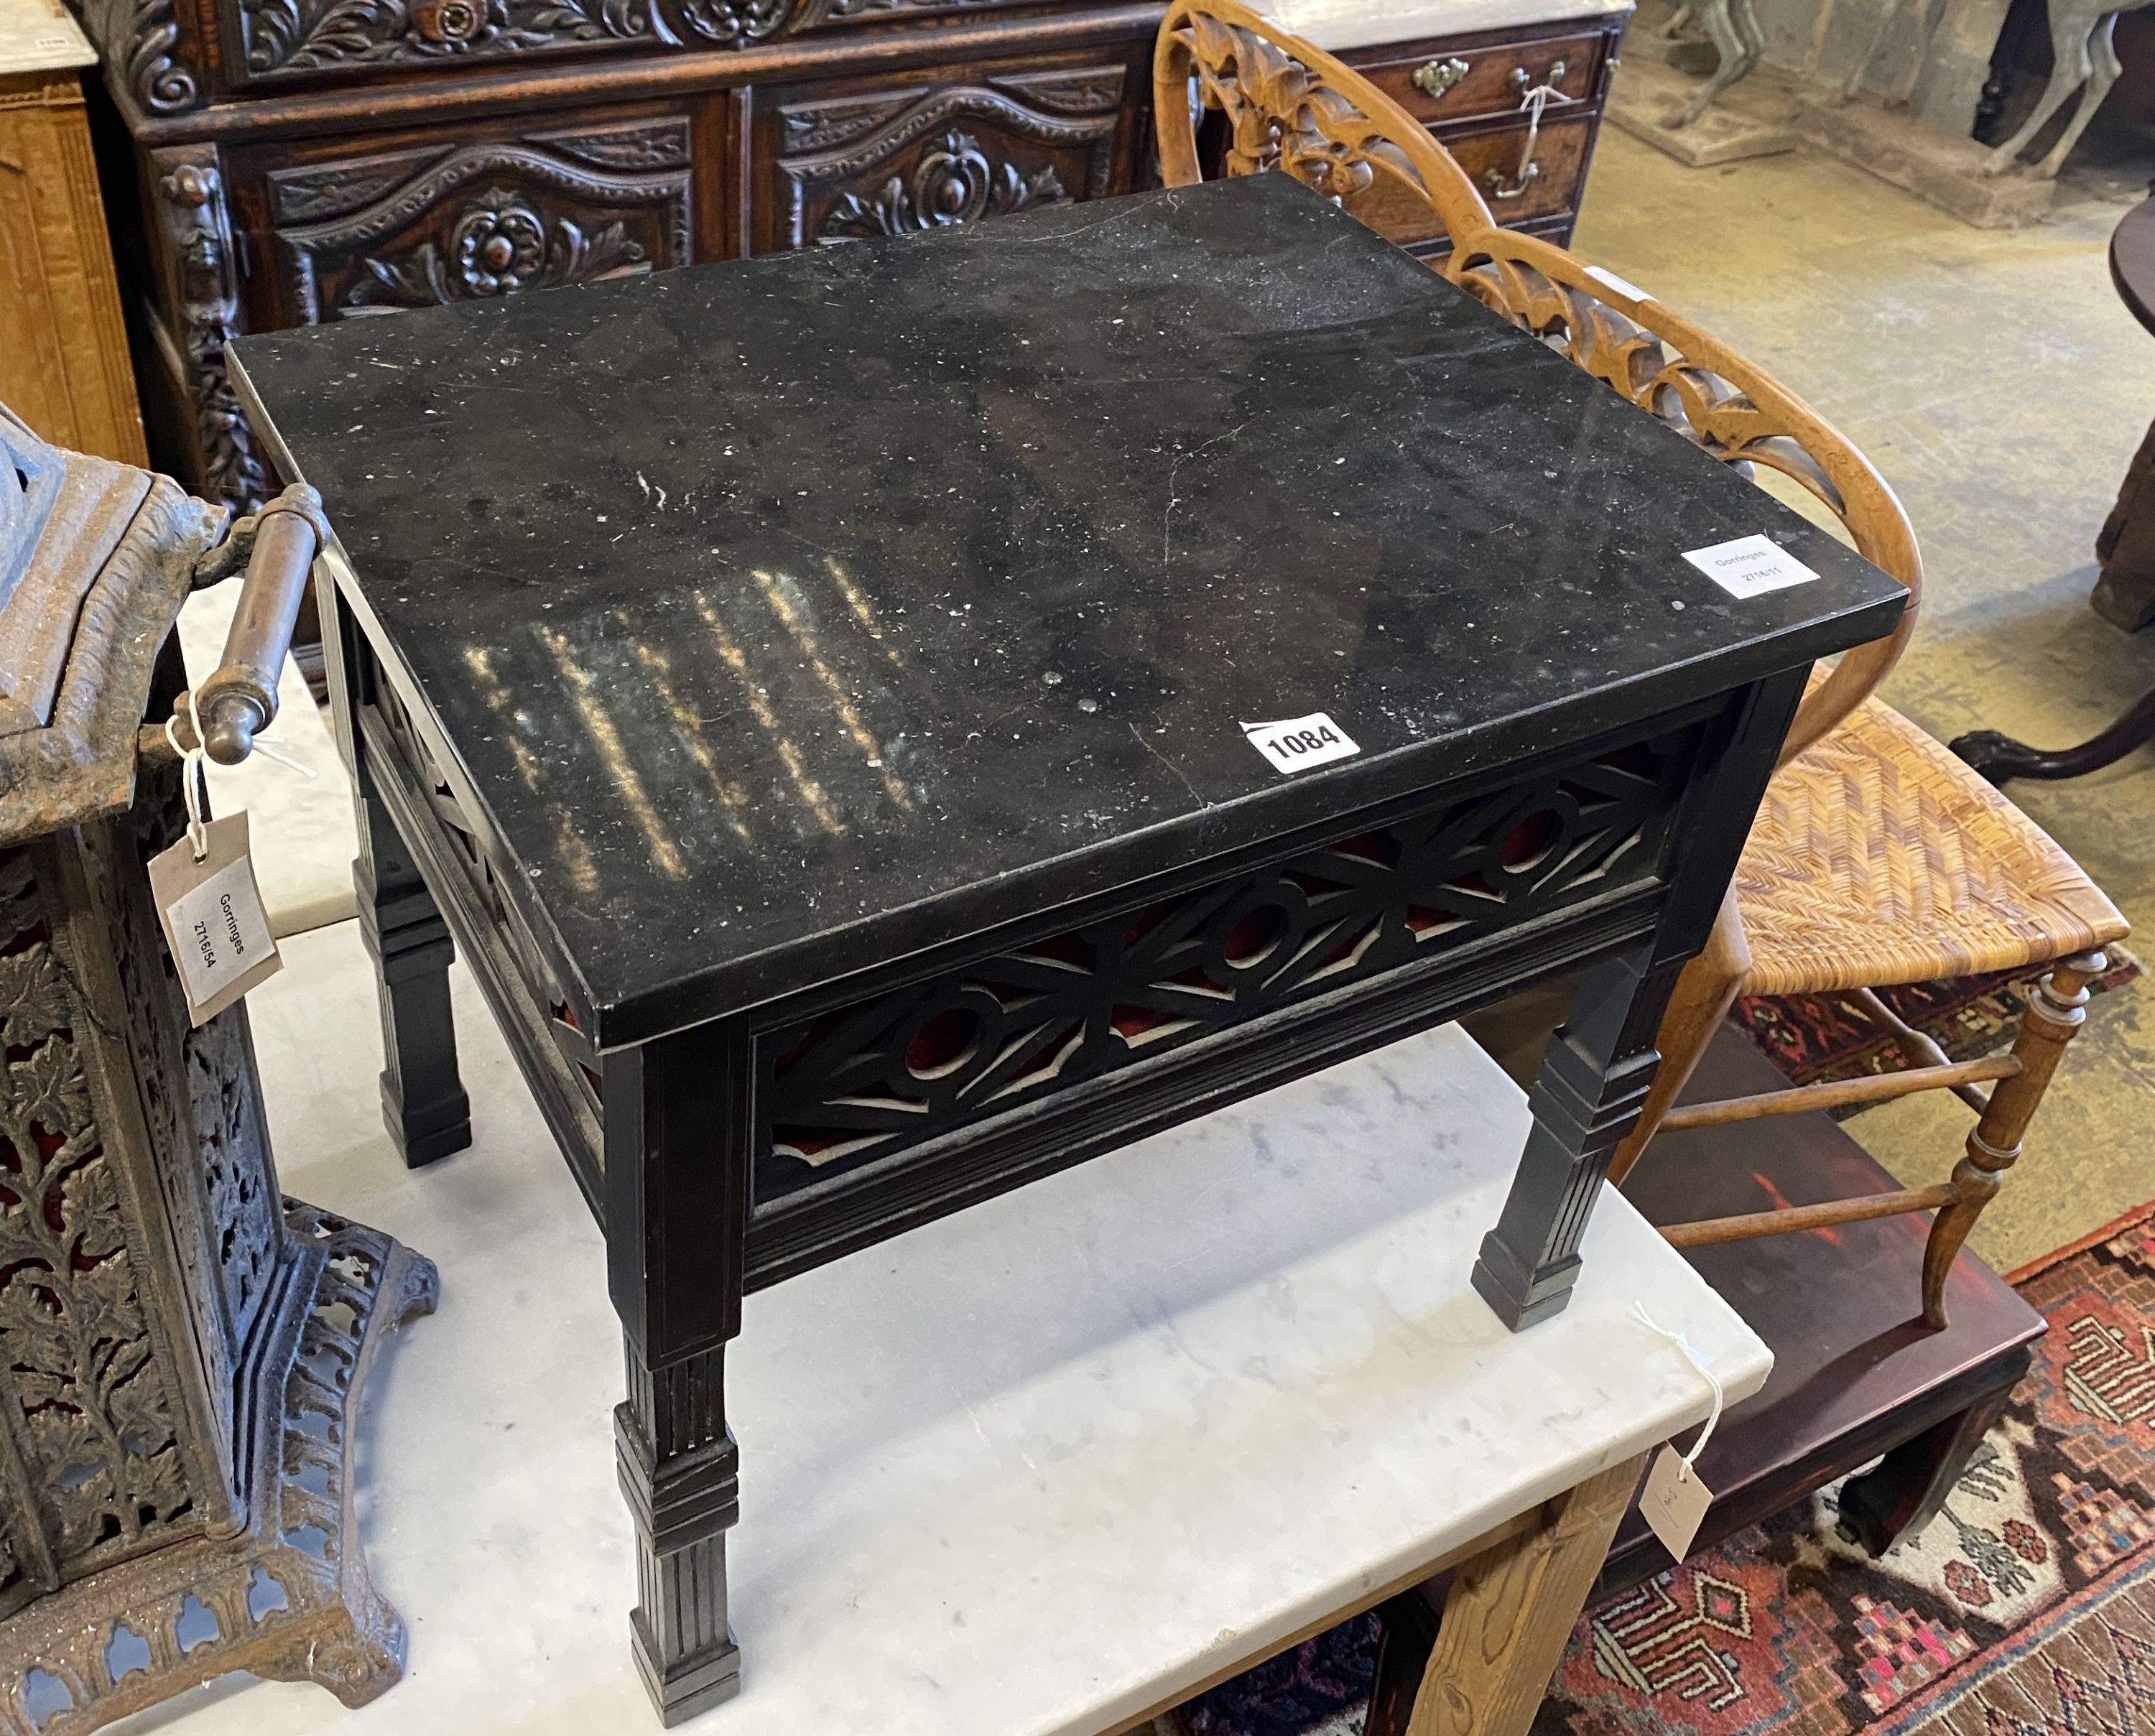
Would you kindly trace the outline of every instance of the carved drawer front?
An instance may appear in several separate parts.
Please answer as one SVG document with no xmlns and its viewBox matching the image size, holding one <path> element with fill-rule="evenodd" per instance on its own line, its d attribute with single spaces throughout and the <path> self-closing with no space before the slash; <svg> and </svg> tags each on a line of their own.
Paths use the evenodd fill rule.
<svg viewBox="0 0 2155 1736">
<path fill-rule="evenodd" d="M 847 1176 L 897 1162 L 958 1130 L 1359 984 L 1369 986 L 1441 955 L 1559 920 L 1594 901 L 1646 892 L 1660 876 L 1680 791 L 1699 735 L 1695 725 L 1468 796 L 1438 796 L 1396 818 L 1269 866 L 1244 871 L 1023 943 L 938 976 L 768 1030 L 757 1036 L 760 1134 L 754 1161 L 754 1206 L 759 1215 L 832 1194 Z"/>
<path fill-rule="evenodd" d="M 233 82 L 246 86 L 346 83 L 386 71 L 472 74 L 476 61 L 550 58 L 564 53 L 660 52 L 745 47 L 788 29 L 805 7 L 823 0 L 218 0 L 241 49 Z"/>
<path fill-rule="evenodd" d="M 1527 91 L 1546 83 L 1562 95 L 1580 102 L 1591 97 L 1596 87 L 1603 38 L 1597 32 L 1532 42 L 1419 54 L 1406 59 L 1370 59 L 1372 54 L 1393 54 L 1393 49 L 1365 50 L 1345 58 L 1374 84 L 1423 122 L 1434 125 L 1516 111 Z M 1550 113 L 1561 112 L 1561 105 L 1551 104 Z"/>
<path fill-rule="evenodd" d="M 765 182 L 772 246 L 782 249 L 926 230 L 1044 205 L 1099 197 L 1110 192 L 1125 68 L 1112 65 L 989 76 L 979 83 L 935 87 L 924 84 L 777 105 L 777 140 Z"/>
<path fill-rule="evenodd" d="M 490 297 L 660 269 L 686 263 L 690 256 L 690 125 L 685 119 L 670 118 L 537 135 L 497 142 L 427 144 L 389 153 L 270 171 L 266 178 L 282 286 L 292 319 L 305 323 Z"/>
<path fill-rule="evenodd" d="M 1521 169 L 1527 140 L 1527 124 L 1442 141 L 1503 224 L 1510 226 L 1574 211 L 1594 131 L 1590 116 L 1543 124 L 1535 143 L 1529 171 Z M 1380 177 L 1366 192 L 1349 197 L 1344 206 L 1355 218 L 1403 248 L 1444 239 L 1443 228 L 1426 202 L 1389 177 Z"/>
</svg>

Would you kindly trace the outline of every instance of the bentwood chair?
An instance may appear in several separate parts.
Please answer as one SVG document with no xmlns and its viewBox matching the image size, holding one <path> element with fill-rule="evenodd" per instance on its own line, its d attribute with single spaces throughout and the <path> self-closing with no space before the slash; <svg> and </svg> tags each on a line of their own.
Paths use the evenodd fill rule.
<svg viewBox="0 0 2155 1736">
<path fill-rule="evenodd" d="M 2066 1044 L 2083 1020 L 2089 981 L 2106 967 L 2101 950 L 2128 929 L 2112 904 L 2056 844 L 1969 768 L 1872 694 L 1914 632 L 1922 563 L 1912 528 L 1892 492 L 1855 446 L 1772 377 L 1628 283 L 1549 243 L 1498 228 L 1466 177 L 1419 123 L 1356 74 L 1231 0 L 1175 0 L 1155 44 L 1155 110 L 1164 178 L 1170 187 L 1198 180 L 1197 111 L 1216 109 L 1229 120 L 1228 174 L 1284 170 L 1348 208 L 1380 175 L 1418 188 L 1449 232 L 1453 250 L 1436 269 L 1715 458 L 1823 510 L 1861 554 L 1908 587 L 1910 605 L 1893 632 L 1813 676 L 1707 948 L 1682 973 L 1658 1036 L 1662 1063 L 1636 1126 L 1615 1154 L 1610 1175 L 1620 1183 L 1656 1131 L 1878 1101 L 1930 1089 L 1951 1089 L 1978 1117 L 1951 1179 L 1932 1186 L 1759 1211 L 1665 1228 L 1676 1247 L 1738 1240 L 1907 1212 L 1935 1211 L 1921 1274 L 1925 1319 L 1943 1327 L 1944 1282 L 1955 1255 L 2010 1164 Z M 1671 1108 L 1716 1028 L 1738 995 L 1835 995 L 1889 1032 L 1911 1067 L 1879 1077 L 1804 1086 L 1737 1100 Z M 2009 1053 L 1956 1063 L 1877 996 L 1881 987 L 2050 965 L 2032 996 Z"/>
</svg>

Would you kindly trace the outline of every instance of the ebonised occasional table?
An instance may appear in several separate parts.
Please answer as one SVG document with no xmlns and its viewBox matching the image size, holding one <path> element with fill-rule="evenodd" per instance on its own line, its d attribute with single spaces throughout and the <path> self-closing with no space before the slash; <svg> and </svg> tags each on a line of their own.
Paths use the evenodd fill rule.
<svg viewBox="0 0 2155 1736">
<path fill-rule="evenodd" d="M 1237 1098 L 1456 1016 L 1559 969 L 1589 967 L 1533 1093 L 1534 1129 L 1474 1281 L 1514 1327 L 1562 1308 L 1607 1156 L 1644 1096 L 1668 988 L 1707 931 L 1812 661 L 1889 631 L 1904 594 L 1860 558 L 1288 178 L 1272 176 L 1009 217 L 996 224 L 241 341 L 233 376 L 284 474 L 320 488 L 338 532 L 321 586 L 337 728 L 360 802 L 361 924 L 381 965 L 389 1124 L 414 1164 L 469 1139 L 448 1010 L 450 935 L 463 945 L 605 1235 L 629 1371 L 617 1448 L 641 1544 L 635 1653 L 669 1723 L 735 1690 L 723 1555 L 738 1483 L 721 1389 L 743 1294 Z M 1682 555 L 1763 532 L 1816 577 L 1738 600 Z M 1281 771 L 1244 725 L 1316 717 Z"/>
</svg>

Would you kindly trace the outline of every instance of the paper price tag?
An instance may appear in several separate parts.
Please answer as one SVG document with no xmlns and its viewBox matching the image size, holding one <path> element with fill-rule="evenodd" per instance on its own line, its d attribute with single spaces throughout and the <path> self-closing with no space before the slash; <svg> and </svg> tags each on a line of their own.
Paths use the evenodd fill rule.
<svg viewBox="0 0 2155 1736">
<path fill-rule="evenodd" d="M 1656 1457 L 1639 1499 L 1640 1510 L 1654 1534 L 1676 1561 L 1686 1557 L 1713 1498 L 1711 1493 L 1671 1444 L 1664 1446 Z"/>
<path fill-rule="evenodd" d="M 192 1022 L 198 1028 L 282 967 L 251 866 L 247 815 L 243 811 L 206 824 L 206 854 L 198 863 L 187 837 L 150 862 L 148 871 L 154 901 L 187 1000 Z"/>
<path fill-rule="evenodd" d="M 1685 552 L 1682 557 L 1734 597 L 1747 598 L 1816 580 L 1818 575 L 1765 535 L 1754 534 L 1703 549 Z"/>
<path fill-rule="evenodd" d="M 1246 737 L 1277 771 L 1285 773 L 1297 772 L 1354 755 L 1360 751 L 1359 745 L 1326 714 L 1319 713 L 1292 719 L 1241 725 Z"/>
</svg>

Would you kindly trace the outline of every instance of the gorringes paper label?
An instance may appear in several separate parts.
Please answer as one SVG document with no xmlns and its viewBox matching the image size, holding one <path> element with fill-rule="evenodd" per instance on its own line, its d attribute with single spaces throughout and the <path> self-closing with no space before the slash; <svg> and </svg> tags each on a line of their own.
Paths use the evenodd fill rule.
<svg viewBox="0 0 2155 1736">
<path fill-rule="evenodd" d="M 148 871 L 154 901 L 187 1000 L 192 1023 L 199 1027 L 281 968 L 281 960 L 272 937 L 248 853 L 248 817 L 244 811 L 207 822 L 204 831 L 206 853 L 199 863 L 187 837 L 151 860 Z"/>
<path fill-rule="evenodd" d="M 1360 747 L 1326 714 L 1319 713 L 1292 719 L 1241 725 L 1246 737 L 1278 771 L 1291 773 L 1312 768 L 1359 754 Z"/>
<path fill-rule="evenodd" d="M 1642 1516 L 1673 1559 L 1681 1562 L 1687 1555 L 1713 1498 L 1710 1491 L 1672 1445 L 1665 1445 L 1657 1454 L 1638 1501 Z"/>
<path fill-rule="evenodd" d="M 1734 597 L 1747 598 L 1816 580 L 1818 575 L 1768 536 L 1758 533 L 1702 549 L 1684 552 L 1684 558 Z"/>
</svg>

